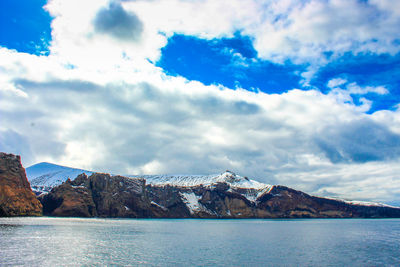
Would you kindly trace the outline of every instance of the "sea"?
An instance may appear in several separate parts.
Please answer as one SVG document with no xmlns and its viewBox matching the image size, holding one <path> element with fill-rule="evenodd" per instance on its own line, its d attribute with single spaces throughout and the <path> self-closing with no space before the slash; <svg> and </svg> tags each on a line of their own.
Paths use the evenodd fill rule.
<svg viewBox="0 0 400 267">
<path fill-rule="evenodd" d="M 125 219 L 26 217 L 0 218 L 0 266 L 161 266 L 400 266 L 400 219 L 292 219 L 288 220 L 238 219 L 234 220 L 204 219 Z"/>
</svg>

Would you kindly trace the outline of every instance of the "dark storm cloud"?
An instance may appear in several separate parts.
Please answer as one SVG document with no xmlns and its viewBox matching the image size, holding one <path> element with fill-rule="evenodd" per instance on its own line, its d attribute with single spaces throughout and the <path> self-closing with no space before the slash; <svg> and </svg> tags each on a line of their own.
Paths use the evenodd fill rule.
<svg viewBox="0 0 400 267">
<path fill-rule="evenodd" d="M 333 127 L 333 128 L 324 130 L 324 136 L 316 138 L 316 142 L 320 148 L 330 160 L 332 163 L 345 162 L 352 162 L 363 163 L 371 161 L 379 161 L 396 158 L 400 156 L 400 136 L 390 131 L 385 125 L 381 125 L 373 121 L 364 119 L 349 123 Z"/>
<path fill-rule="evenodd" d="M 0 151 L 14 154 L 23 155 L 22 159 L 24 164 L 25 163 L 31 164 L 35 159 L 36 152 L 37 153 L 53 157 L 56 157 L 65 153 L 65 144 L 61 142 L 54 140 L 52 135 L 48 133 L 49 139 L 45 141 L 39 141 L 39 145 L 33 148 L 32 148 L 30 140 L 26 133 L 19 133 L 13 130 L 9 129 L 4 131 L 0 130 Z M 28 126 L 31 134 L 39 129 L 35 129 L 43 126 L 43 125 L 36 126 L 32 121 Z M 45 124 L 43 128 L 38 130 L 46 133 L 49 128 Z"/>
<path fill-rule="evenodd" d="M 100 9 L 96 15 L 94 22 L 94 26 L 96 31 L 100 33 L 108 34 L 118 39 L 129 41 L 137 41 L 140 39 L 143 29 L 143 25 L 139 18 L 133 12 L 128 12 L 122 7 L 120 3 L 113 2 L 106 8 Z"/>
<path fill-rule="evenodd" d="M 11 153 L 20 155 L 24 155 L 23 160 L 27 162 L 29 162 L 34 159 L 33 158 L 33 154 L 28 140 L 21 135 L 14 131 L 9 129 L 10 130 L 0 131 L 0 151 L 3 152 Z"/>
</svg>

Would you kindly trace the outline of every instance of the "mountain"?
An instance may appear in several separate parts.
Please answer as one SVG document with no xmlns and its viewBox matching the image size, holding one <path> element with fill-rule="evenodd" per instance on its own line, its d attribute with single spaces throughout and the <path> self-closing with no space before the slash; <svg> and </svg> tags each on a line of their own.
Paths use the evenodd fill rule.
<svg viewBox="0 0 400 267">
<path fill-rule="evenodd" d="M 271 185 L 266 184 L 255 181 L 248 178 L 237 175 L 232 172 L 228 170 L 225 173 L 212 175 L 130 175 L 127 177 L 138 178 L 145 178 L 148 184 L 157 185 L 163 185 L 180 186 L 187 187 L 196 186 L 201 184 L 205 186 L 223 182 L 227 183 L 233 187 L 242 188 L 246 188 L 263 189 L 266 187 L 271 187 Z"/>
<path fill-rule="evenodd" d="M 83 173 L 85 173 L 90 176 L 93 172 L 81 169 L 72 168 L 45 162 L 43 162 L 31 166 L 26 169 L 26 174 L 29 182 L 30 182 L 32 190 L 38 195 L 42 193 L 46 193 L 50 191 L 54 186 L 60 185 L 64 182 L 69 178 L 73 179 Z"/>
<path fill-rule="evenodd" d="M 68 170 L 67 167 L 51 165 L 51 175 L 38 171 L 39 177 L 52 177 L 52 181 L 59 183 L 63 179 L 67 180 L 53 188 L 46 194 L 38 196 L 43 205 L 45 215 L 58 216 L 104 217 L 165 218 L 354 218 L 367 218 L 400 217 L 400 208 L 392 207 L 382 204 L 363 202 L 353 202 L 312 196 L 302 192 L 284 186 L 264 184 L 235 174 L 229 171 L 216 175 L 201 176 L 197 175 L 135 175 L 128 177 L 89 172 L 77 169 Z M 91 175 L 81 174 L 73 181 L 65 174 L 74 172 L 91 173 Z M 31 179 L 37 181 L 48 181 L 32 176 Z M 43 188 L 38 182 L 36 186 Z"/>
<path fill-rule="evenodd" d="M 246 177 L 242 177 L 238 175 L 232 175 L 231 171 L 227 171 L 223 174 L 207 175 L 128 175 L 125 177 L 136 178 L 144 178 L 147 184 L 158 185 L 190 186 L 202 185 L 209 185 L 220 182 L 228 182 L 232 187 L 249 188 L 262 189 L 272 186 L 252 180 L 251 180 Z M 27 176 L 32 188 L 32 190 L 38 194 L 48 192 L 54 187 L 60 185 L 68 179 L 73 179 L 79 175 L 84 173 L 89 176 L 95 172 L 80 169 L 72 168 L 45 162 L 43 162 L 31 166 L 26 169 Z"/>
<path fill-rule="evenodd" d="M 42 206 L 35 196 L 31 189 L 26 176 L 25 170 L 22 166 L 20 157 L 12 154 L 7 154 L 0 151 L 0 217 L 7 216 L 37 216 L 42 214 Z"/>
</svg>

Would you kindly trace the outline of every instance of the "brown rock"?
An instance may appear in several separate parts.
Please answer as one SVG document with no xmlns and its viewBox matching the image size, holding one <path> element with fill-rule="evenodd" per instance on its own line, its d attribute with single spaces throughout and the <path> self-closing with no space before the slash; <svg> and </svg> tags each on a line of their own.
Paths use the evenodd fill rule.
<svg viewBox="0 0 400 267">
<path fill-rule="evenodd" d="M 48 195 L 40 197 L 44 207 L 44 213 L 52 216 L 113 217 L 158 218 L 349 218 L 356 217 L 369 218 L 374 217 L 378 218 L 400 217 L 400 208 L 354 205 L 341 201 L 311 196 L 305 193 L 283 186 L 274 186 L 259 196 L 260 191 L 256 189 L 231 187 L 228 183 L 221 182 L 208 186 L 198 185 L 189 187 L 168 185 L 146 185 L 145 180 L 140 178 L 131 178 L 95 173 L 89 177 L 80 174 L 74 181 L 68 181 L 52 190 Z"/>
<path fill-rule="evenodd" d="M 75 183 L 68 179 L 66 182 L 59 186 L 52 189 L 51 193 L 39 196 L 39 200 L 43 203 L 43 213 L 46 215 L 58 216 L 63 217 L 92 217 L 97 216 L 96 206 L 93 201 L 91 191 L 84 186 L 79 185 L 75 185 Z M 75 180 L 79 182 L 84 182 L 89 178 L 84 174 L 80 174 Z"/>
<path fill-rule="evenodd" d="M 0 152 L 0 216 L 40 216 L 42 213 L 42 206 L 32 191 L 26 176 L 25 170 L 22 166 L 20 156 Z"/>
<path fill-rule="evenodd" d="M 96 204 L 98 216 L 105 217 L 152 217 L 151 206 L 150 202 L 146 196 L 145 187 L 145 180 L 137 178 L 128 178 L 121 176 L 111 176 L 108 174 L 103 174 L 95 173 L 89 177 L 89 187 L 93 195 L 93 199 Z"/>
<path fill-rule="evenodd" d="M 52 189 L 50 193 L 39 197 L 44 207 L 44 214 L 53 216 L 72 217 L 128 217 L 133 218 L 142 217 L 158 217 L 162 216 L 166 213 L 162 208 L 152 204 L 148 198 L 145 189 L 145 180 L 136 178 L 128 178 L 120 176 L 111 176 L 108 174 L 96 173 L 88 177 L 84 174 L 82 174 L 72 181 L 68 180 L 63 184 Z"/>
</svg>

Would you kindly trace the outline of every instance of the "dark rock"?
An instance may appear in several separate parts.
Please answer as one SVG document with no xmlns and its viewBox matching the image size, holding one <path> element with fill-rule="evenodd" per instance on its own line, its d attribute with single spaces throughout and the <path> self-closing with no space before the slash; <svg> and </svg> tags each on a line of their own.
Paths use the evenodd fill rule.
<svg viewBox="0 0 400 267">
<path fill-rule="evenodd" d="M 83 174 L 77 177 L 74 182 L 69 179 L 63 184 L 52 189 L 50 193 L 39 196 L 39 200 L 43 203 L 43 214 L 48 215 L 66 217 L 92 217 L 97 216 L 96 208 L 93 200 L 91 191 L 86 187 L 82 185 L 76 183 L 88 180 L 87 175 Z"/>
<path fill-rule="evenodd" d="M 200 185 L 190 187 L 166 185 L 146 185 L 144 179 L 138 178 L 131 178 L 95 173 L 90 176 L 80 175 L 75 180 L 66 182 L 55 188 L 48 194 L 40 198 L 44 207 L 44 213 L 52 216 L 117 217 L 150 218 L 354 218 L 379 218 L 400 217 L 400 208 L 354 205 L 341 201 L 311 196 L 305 193 L 283 186 L 274 186 L 268 190 L 262 190 L 232 187 L 226 182 L 220 182 L 208 186 Z"/>
<path fill-rule="evenodd" d="M 99 174 L 95 173 L 89 177 L 89 188 L 92 193 L 94 203 L 95 202 L 97 210 L 99 216 L 104 217 L 152 217 L 150 206 L 151 206 L 150 202 L 146 196 L 145 187 L 145 180 L 136 178 L 132 179 L 120 176 L 114 176 L 112 177 L 108 174 Z"/>
<path fill-rule="evenodd" d="M 350 204 L 339 200 L 328 199 L 319 197 L 311 196 L 305 193 L 283 186 L 275 186 L 268 193 L 263 195 L 258 199 L 257 208 L 257 217 L 276 218 L 373 218 L 371 217 L 381 218 L 400 217 L 400 208 L 385 207 L 377 206 L 366 206 Z"/>
<path fill-rule="evenodd" d="M 0 216 L 40 216 L 42 213 L 42 206 L 32 191 L 26 176 L 25 170 L 22 165 L 20 157 L 12 154 L 7 154 L 0 151 Z"/>
<path fill-rule="evenodd" d="M 166 213 L 159 207 L 152 205 L 146 195 L 145 184 L 145 180 L 136 178 L 132 179 L 120 176 L 111 176 L 108 174 L 95 173 L 88 177 L 84 174 L 79 175 L 76 179 L 72 181 L 68 180 L 61 185 L 54 188 L 47 194 L 39 197 L 44 207 L 44 214 L 53 216 L 94 217 L 130 217 L 134 218 L 143 217 L 157 217 Z"/>
</svg>

